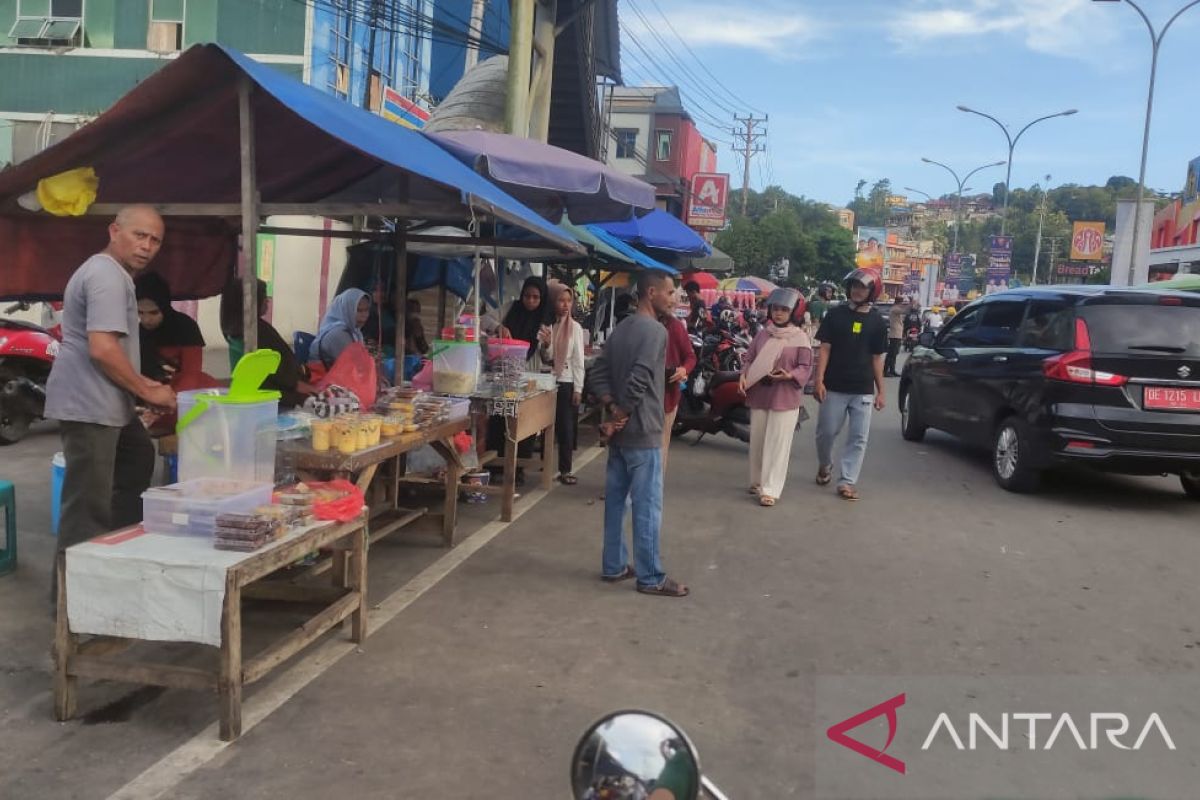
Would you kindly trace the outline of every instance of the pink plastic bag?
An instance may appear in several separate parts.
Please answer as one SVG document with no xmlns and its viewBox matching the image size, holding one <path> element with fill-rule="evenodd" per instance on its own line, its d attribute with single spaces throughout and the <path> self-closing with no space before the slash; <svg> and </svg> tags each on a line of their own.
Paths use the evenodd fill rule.
<svg viewBox="0 0 1200 800">
<path fill-rule="evenodd" d="M 432 391 L 433 383 L 433 362 L 430 360 L 425 360 L 421 368 L 414 376 L 411 382 L 413 387 L 416 389 L 427 391 Z"/>
<path fill-rule="evenodd" d="M 377 394 L 377 377 L 375 361 L 362 343 L 354 342 L 345 348 L 321 381 L 317 388 L 322 389 L 332 385 L 338 385 L 350 390 L 357 396 L 362 407 L 368 408 L 374 405 Z"/>
</svg>

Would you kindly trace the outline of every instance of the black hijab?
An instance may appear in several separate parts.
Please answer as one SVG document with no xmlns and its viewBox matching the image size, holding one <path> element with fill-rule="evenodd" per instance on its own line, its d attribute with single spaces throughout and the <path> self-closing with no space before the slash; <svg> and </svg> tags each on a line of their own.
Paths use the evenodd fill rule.
<svg viewBox="0 0 1200 800">
<path fill-rule="evenodd" d="M 139 325 L 139 340 L 143 374 L 156 379 L 163 379 L 159 348 L 196 346 L 203 347 L 205 343 L 197 322 L 171 306 L 171 295 L 168 283 L 158 273 L 144 273 L 135 280 L 136 300 L 149 300 L 157 306 L 163 316 L 162 323 L 153 332 Z"/>
<path fill-rule="evenodd" d="M 536 276 L 530 276 L 523 283 L 520 296 L 511 306 L 503 321 L 503 325 L 510 331 L 512 338 L 529 342 L 528 357 L 532 357 L 538 346 L 537 336 L 541 326 L 553 324 L 548 297 L 548 287 L 545 280 Z M 525 308 L 522 298 L 526 290 L 532 286 L 539 290 L 541 299 L 539 307 L 532 312 Z"/>
</svg>

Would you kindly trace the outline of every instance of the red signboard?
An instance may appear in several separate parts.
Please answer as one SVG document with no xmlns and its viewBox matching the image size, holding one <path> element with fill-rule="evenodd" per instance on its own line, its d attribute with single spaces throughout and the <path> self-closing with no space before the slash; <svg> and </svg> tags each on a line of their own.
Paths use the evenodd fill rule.
<svg viewBox="0 0 1200 800">
<path fill-rule="evenodd" d="M 691 193 L 687 209 L 686 221 L 689 226 L 702 228 L 723 228 L 725 224 L 725 212 L 729 186 L 729 174 L 699 173 L 692 178 Z"/>
</svg>

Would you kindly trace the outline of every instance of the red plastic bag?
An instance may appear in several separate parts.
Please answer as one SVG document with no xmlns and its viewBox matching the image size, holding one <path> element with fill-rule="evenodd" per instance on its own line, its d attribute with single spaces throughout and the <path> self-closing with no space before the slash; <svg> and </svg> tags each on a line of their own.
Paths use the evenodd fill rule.
<svg viewBox="0 0 1200 800">
<path fill-rule="evenodd" d="M 348 522 L 354 520 L 362 513 L 365 502 L 365 497 L 362 491 L 355 485 L 344 479 L 336 479 L 325 483 L 307 482 L 306 486 L 315 491 L 331 490 L 343 493 L 336 499 L 314 502 L 313 507 L 313 516 L 320 520 L 328 520 L 340 522 Z"/>
<path fill-rule="evenodd" d="M 368 408 L 374 405 L 377 395 L 377 377 L 375 361 L 362 343 L 355 342 L 346 347 L 317 386 L 319 390 L 335 384 L 350 390 L 357 396 L 362 407 Z"/>
<path fill-rule="evenodd" d="M 427 391 L 432 391 L 433 377 L 433 362 L 430 360 L 425 360 L 421 368 L 412 379 L 411 383 L 414 388 Z"/>
</svg>

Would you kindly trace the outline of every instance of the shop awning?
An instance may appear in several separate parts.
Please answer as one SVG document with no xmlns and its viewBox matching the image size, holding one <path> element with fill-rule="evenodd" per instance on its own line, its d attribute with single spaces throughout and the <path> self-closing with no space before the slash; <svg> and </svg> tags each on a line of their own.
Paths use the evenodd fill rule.
<svg viewBox="0 0 1200 800">
<path fill-rule="evenodd" d="M 680 274 L 677 270 L 632 247 L 606 231 L 598 225 L 586 225 L 585 228 L 606 245 L 621 254 L 625 259 L 642 268 L 666 272 L 673 275 Z"/>
<path fill-rule="evenodd" d="M 689 255 L 704 256 L 712 254 L 712 247 L 696 232 L 666 211 L 657 209 L 644 216 L 618 221 L 596 223 L 597 227 L 628 243 L 647 248 L 658 249 Z"/>
<path fill-rule="evenodd" d="M 241 204 L 239 125 L 239 87 L 249 81 L 255 157 L 255 182 L 261 215 L 302 214 L 337 217 L 361 215 L 456 222 L 477 218 L 503 221 L 523 229 L 566 252 L 583 253 L 582 245 L 424 136 L 328 95 L 235 51 L 215 45 L 196 45 L 141 83 L 91 123 L 44 152 L 0 174 L 0 297 L 49 296 L 60 293 L 73 269 L 108 240 L 103 229 L 114 210 L 129 203 L 153 203 L 169 216 L 166 240 L 154 267 L 171 281 L 176 297 L 203 297 L 218 293 L 232 271 Z M 21 209 L 16 199 L 34 190 L 40 180 L 78 167 L 92 167 L 99 177 L 98 196 L 87 217 L 61 218 Z"/>
</svg>

